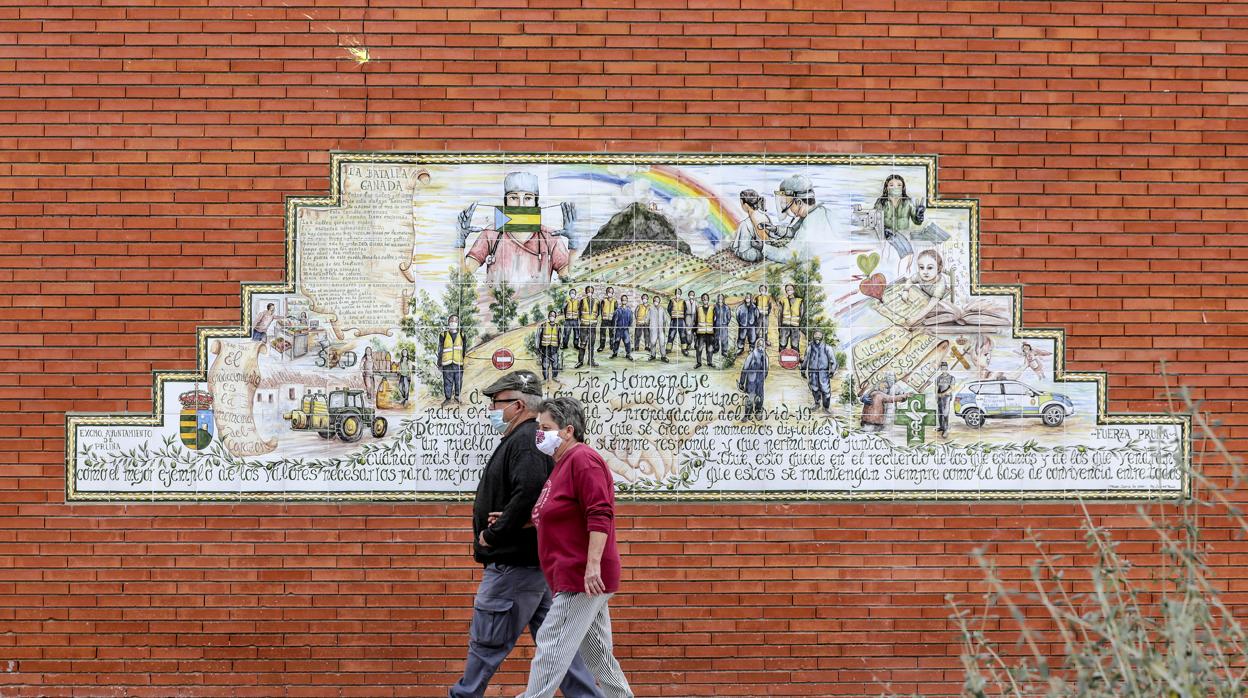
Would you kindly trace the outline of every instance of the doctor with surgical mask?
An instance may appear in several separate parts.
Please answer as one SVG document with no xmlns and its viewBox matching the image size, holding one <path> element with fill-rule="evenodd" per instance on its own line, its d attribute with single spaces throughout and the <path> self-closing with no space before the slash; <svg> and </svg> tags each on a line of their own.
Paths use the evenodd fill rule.
<svg viewBox="0 0 1248 698">
<path fill-rule="evenodd" d="M 833 239 L 836 234 L 833 215 L 826 205 L 817 201 L 812 180 L 803 173 L 784 178 L 775 193 L 776 207 L 781 219 L 776 226 L 764 229 L 769 235 L 768 244 L 781 249 L 787 255 L 795 255 L 802 260 L 807 259 L 815 248 Z"/>
</svg>

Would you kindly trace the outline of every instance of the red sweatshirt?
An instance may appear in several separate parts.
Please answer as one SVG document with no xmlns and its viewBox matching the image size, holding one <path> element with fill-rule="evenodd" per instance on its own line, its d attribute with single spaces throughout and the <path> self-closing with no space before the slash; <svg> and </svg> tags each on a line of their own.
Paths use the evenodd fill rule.
<svg viewBox="0 0 1248 698">
<path fill-rule="evenodd" d="M 597 452 L 586 444 L 577 444 L 569 449 L 556 464 L 533 509 L 532 520 L 537 529 L 539 557 L 544 575 L 552 592 L 585 593 L 584 581 L 590 531 L 604 532 L 608 536 L 601 562 L 601 571 L 606 593 L 618 592 L 620 576 L 620 561 L 617 549 L 614 522 L 614 485 L 610 470 Z"/>
</svg>

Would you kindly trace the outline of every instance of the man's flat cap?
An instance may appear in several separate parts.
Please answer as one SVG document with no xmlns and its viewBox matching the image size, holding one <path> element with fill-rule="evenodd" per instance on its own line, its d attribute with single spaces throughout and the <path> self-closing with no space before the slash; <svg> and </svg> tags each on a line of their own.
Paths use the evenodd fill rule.
<svg viewBox="0 0 1248 698">
<path fill-rule="evenodd" d="M 540 397 L 543 395 L 540 377 L 532 371 L 526 370 L 517 370 L 506 374 L 482 391 L 485 396 L 492 397 L 504 391 L 511 390 Z"/>
</svg>

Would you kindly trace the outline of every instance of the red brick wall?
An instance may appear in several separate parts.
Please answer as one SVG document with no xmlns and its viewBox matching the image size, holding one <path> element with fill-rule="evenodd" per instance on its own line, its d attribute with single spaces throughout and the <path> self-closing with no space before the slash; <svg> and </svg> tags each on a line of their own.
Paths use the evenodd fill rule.
<svg viewBox="0 0 1248 698">
<path fill-rule="evenodd" d="M 1242 236 L 1248 205 L 1248 4 L 1226 2 L 952 2 L 817 0 L 679 3 L 668 0 L 489 2 L 480 7 L 396 8 L 380 0 L 307 6 L 298 3 L 55 3 L 27 0 L 0 9 L 0 695 L 442 695 L 461 665 L 475 571 L 466 554 L 466 505 L 63 505 L 64 411 L 149 411 L 152 369 L 193 369 L 195 326 L 239 322 L 239 281 L 276 281 L 282 276 L 282 196 L 325 193 L 329 150 L 727 151 L 939 154 L 941 195 L 981 200 L 985 283 L 1025 283 L 1027 325 L 1067 327 L 1070 370 L 1107 370 L 1113 411 L 1166 410 L 1160 361 L 1223 422 L 1233 450 L 1245 451 L 1248 252 Z M 621 505 L 628 581 L 613 605 L 619 656 L 639 696 L 863 695 L 885 690 L 954 693 L 960 685 L 957 638 L 943 596 L 974 604 L 983 588 L 969 552 L 984 545 L 1011 578 L 1023 578 L 1034 551 L 1021 532 L 1039 528 L 1054 553 L 1081 550 L 1077 503 L 826 504 Z M 532 648 L 528 640 L 497 678 L 494 696 L 518 693 Z M 1129 549 L 1147 565 L 1158 548 L 1145 531 L 1128 530 Z M 1092 512 L 1132 530 L 1133 505 L 1096 505 Z M 1242 590 L 1248 570 L 1217 554 L 1218 572 Z M 1223 553 L 1246 549 L 1215 529 L 1206 534 Z M 366 46 L 372 61 L 357 66 L 344 47 Z"/>
</svg>

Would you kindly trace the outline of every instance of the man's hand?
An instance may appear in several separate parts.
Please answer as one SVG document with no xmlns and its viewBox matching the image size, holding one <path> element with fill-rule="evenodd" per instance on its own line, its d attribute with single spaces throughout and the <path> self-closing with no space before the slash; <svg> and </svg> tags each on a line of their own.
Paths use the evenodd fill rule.
<svg viewBox="0 0 1248 698">
<path fill-rule="evenodd" d="M 487 527 L 492 527 L 498 520 L 501 516 L 501 512 L 489 512 L 487 516 Z M 526 522 L 522 528 L 534 528 L 534 523 L 530 520 Z"/>
<path fill-rule="evenodd" d="M 478 535 L 478 544 L 483 548 L 488 548 L 492 547 L 486 542 L 484 535 L 484 530 Z"/>
</svg>

